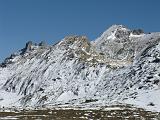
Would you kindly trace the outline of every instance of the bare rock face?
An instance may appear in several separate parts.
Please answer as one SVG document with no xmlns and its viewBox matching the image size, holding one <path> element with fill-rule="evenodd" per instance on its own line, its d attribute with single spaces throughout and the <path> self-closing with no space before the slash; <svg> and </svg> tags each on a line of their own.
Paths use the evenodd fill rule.
<svg viewBox="0 0 160 120">
<path fill-rule="evenodd" d="M 105 55 L 108 59 L 125 60 L 131 60 L 133 58 L 134 54 L 134 44 L 133 42 L 131 37 L 130 39 L 131 30 L 130 30 L 125 27 L 121 25 L 114 25 L 110 27 L 107 31 L 102 34 L 102 36 L 95 40 L 95 42 L 97 50 L 103 53 L 105 53 Z"/>
<path fill-rule="evenodd" d="M 160 107 L 160 103 L 154 98 L 160 97 L 160 56 L 160 33 L 145 34 L 142 30 L 131 30 L 122 25 L 113 25 L 98 38 L 94 42 L 90 42 L 86 36 L 68 36 L 58 43 L 54 45 L 46 45 L 43 41 L 38 45 L 33 44 L 32 42 L 28 42 L 25 47 L 25 48 L 7 58 L 0 66 L 0 106 L 10 107 L 14 106 L 19 107 L 29 106 L 34 107 L 40 106 L 47 107 L 54 105 L 62 105 L 84 107 L 86 105 L 85 101 L 90 101 L 87 106 L 97 106 L 102 107 L 110 104 L 132 104 L 144 108 L 151 103 L 154 103 L 154 108 L 151 104 L 147 109 L 156 110 Z"/>
<path fill-rule="evenodd" d="M 83 49 L 81 48 L 85 49 L 89 49 L 87 48 L 90 47 L 90 43 L 87 37 L 85 36 L 68 36 L 66 37 L 65 37 L 63 41 L 62 41 L 60 45 L 65 46 L 66 48 L 79 49 Z"/>
<path fill-rule="evenodd" d="M 31 42 L 33 41 L 28 41 L 26 44 L 25 49 L 24 47 L 21 51 L 21 54 L 24 54 L 30 51 L 31 51 L 33 43 Z"/>
<path fill-rule="evenodd" d="M 39 43 L 39 46 L 41 46 L 45 47 L 47 45 L 45 41 L 43 41 Z"/>
<path fill-rule="evenodd" d="M 26 51 L 30 51 L 31 49 L 32 44 L 33 45 L 32 41 L 30 41 L 26 43 L 25 51 L 26 49 Z"/>
<path fill-rule="evenodd" d="M 99 51 L 99 53 L 103 53 L 106 58 L 109 59 L 123 61 L 129 62 L 127 63 L 132 63 L 137 56 L 144 50 L 150 45 L 155 43 L 159 37 L 159 33 L 146 34 L 140 29 L 135 30 L 131 30 L 121 25 L 113 25 L 100 36 L 100 37 L 95 40 L 94 44 L 96 47 L 97 51 Z M 138 52 L 139 54 L 137 54 Z"/>
<path fill-rule="evenodd" d="M 135 29 L 137 30 L 133 30 L 132 33 L 132 34 L 137 35 L 145 34 L 143 33 L 145 32 L 141 29 Z"/>
</svg>

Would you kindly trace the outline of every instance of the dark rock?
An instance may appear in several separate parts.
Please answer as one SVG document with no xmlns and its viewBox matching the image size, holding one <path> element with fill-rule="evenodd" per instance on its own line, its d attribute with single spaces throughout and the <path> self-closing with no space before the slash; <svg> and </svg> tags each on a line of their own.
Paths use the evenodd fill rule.
<svg viewBox="0 0 160 120">
<path fill-rule="evenodd" d="M 160 59 L 158 58 L 157 58 L 151 62 L 155 63 L 159 63 L 160 61 Z"/>
<path fill-rule="evenodd" d="M 33 45 L 32 41 L 30 41 L 26 43 L 26 48 L 25 46 L 26 51 L 30 51 L 31 49 L 32 44 Z"/>
<path fill-rule="evenodd" d="M 22 49 L 21 52 L 22 50 L 21 55 L 22 55 L 29 51 L 31 51 L 31 48 L 33 44 L 32 41 L 28 41 L 30 42 L 27 42 L 25 48 Z"/>
<path fill-rule="evenodd" d="M 39 46 L 46 46 L 46 42 L 44 41 L 43 41 L 39 43 Z"/>
<path fill-rule="evenodd" d="M 1 63 L 0 66 L 0 67 L 5 68 L 7 65 L 5 63 Z"/>
<path fill-rule="evenodd" d="M 144 86 L 140 86 L 139 88 L 138 86 L 138 89 L 142 89 L 143 87 Z"/>
<path fill-rule="evenodd" d="M 152 79 L 154 77 L 152 76 L 148 76 L 147 79 Z"/>
<path fill-rule="evenodd" d="M 132 33 L 132 34 L 137 35 L 143 34 L 145 32 L 141 29 L 135 29 L 137 30 L 133 30 Z"/>
<path fill-rule="evenodd" d="M 160 80 L 154 80 L 153 84 L 154 84 L 158 85 L 160 81 Z"/>
<path fill-rule="evenodd" d="M 40 88 L 39 91 L 44 91 L 44 89 L 42 88 Z"/>
<path fill-rule="evenodd" d="M 120 39 L 126 39 L 124 40 L 128 39 L 128 37 L 130 33 L 130 31 L 118 30 L 117 31 L 115 34 L 116 38 L 120 38 L 118 39 L 122 38 Z"/>
<path fill-rule="evenodd" d="M 147 105 L 150 106 L 155 106 L 155 104 L 151 102 Z"/>
</svg>

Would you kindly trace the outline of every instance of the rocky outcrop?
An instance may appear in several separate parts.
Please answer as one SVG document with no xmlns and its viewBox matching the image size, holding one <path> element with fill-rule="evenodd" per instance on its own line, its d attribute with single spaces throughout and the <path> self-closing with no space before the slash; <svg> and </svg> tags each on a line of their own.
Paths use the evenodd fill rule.
<svg viewBox="0 0 160 120">
<path fill-rule="evenodd" d="M 45 41 L 41 41 L 39 44 L 39 46 L 43 46 L 43 47 L 47 46 L 46 42 Z"/>
<path fill-rule="evenodd" d="M 144 31 L 141 29 L 135 29 L 137 30 L 133 30 L 132 33 L 134 35 L 139 35 L 144 34 Z"/>
</svg>

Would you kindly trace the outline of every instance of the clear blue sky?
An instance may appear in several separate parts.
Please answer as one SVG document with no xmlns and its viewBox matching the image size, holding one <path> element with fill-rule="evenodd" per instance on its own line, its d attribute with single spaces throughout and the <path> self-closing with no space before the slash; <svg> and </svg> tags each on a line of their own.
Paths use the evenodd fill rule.
<svg viewBox="0 0 160 120">
<path fill-rule="evenodd" d="M 122 24 L 131 28 L 142 28 L 147 32 L 160 31 L 160 0 L 0 0 L 0 61 L 1 61 L 12 53 L 24 47 L 26 42 L 30 40 L 38 43 L 43 40 L 50 44 L 52 44 L 60 40 L 67 35 L 86 35 L 91 40 L 93 40 L 99 36 L 104 31 L 113 24 Z"/>
</svg>

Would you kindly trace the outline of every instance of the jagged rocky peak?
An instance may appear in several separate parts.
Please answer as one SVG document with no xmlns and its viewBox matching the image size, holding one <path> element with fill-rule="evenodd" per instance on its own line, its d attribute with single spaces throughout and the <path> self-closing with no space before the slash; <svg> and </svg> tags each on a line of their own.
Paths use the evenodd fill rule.
<svg viewBox="0 0 160 120">
<path fill-rule="evenodd" d="M 104 40 L 109 40 L 118 38 L 122 38 L 123 40 L 127 35 L 128 37 L 131 31 L 129 29 L 122 25 L 113 25 L 105 31 L 101 36 L 102 37 L 98 37 L 100 38 L 95 41 L 99 42 L 103 39 Z"/>
<path fill-rule="evenodd" d="M 117 24 L 113 25 L 112 26 L 108 28 L 106 32 L 108 31 L 109 32 L 114 32 L 118 30 L 124 30 L 125 31 L 129 29 L 123 25 L 115 25 Z"/>
<path fill-rule="evenodd" d="M 45 41 L 41 41 L 39 44 L 39 46 L 47 46 L 46 42 Z"/>
<path fill-rule="evenodd" d="M 126 26 L 122 25 L 113 25 L 109 28 L 108 29 L 107 31 L 109 32 L 109 31 L 113 33 L 114 32 L 122 31 L 127 32 L 125 31 L 130 31 Z"/>
<path fill-rule="evenodd" d="M 132 34 L 135 35 L 139 35 L 144 34 L 144 31 L 141 29 L 134 29 L 136 30 L 132 30 Z"/>
<path fill-rule="evenodd" d="M 98 51 L 105 54 L 106 57 L 109 58 L 119 60 L 123 60 L 132 61 L 135 55 L 135 49 L 136 43 L 139 39 L 140 38 L 144 36 L 142 35 L 145 35 L 142 29 L 132 30 L 131 30 L 126 27 L 122 25 L 113 25 L 103 33 L 100 37 L 95 40 L 94 44 L 96 47 L 97 51 Z"/>
<path fill-rule="evenodd" d="M 34 42 L 30 41 L 26 43 L 25 49 L 26 51 L 30 51 L 33 44 L 33 43 Z"/>
<path fill-rule="evenodd" d="M 129 60 L 131 57 L 133 53 L 132 51 L 133 51 L 134 47 L 133 48 L 130 44 L 129 46 L 130 41 L 129 37 L 131 32 L 131 30 L 130 30 L 124 26 L 122 25 L 114 25 L 112 26 L 107 30 L 98 38 L 96 39 L 94 44 L 96 47 L 97 51 L 99 51 L 99 52 L 104 54 L 106 58 L 118 60 Z M 132 53 L 130 53 L 131 51 Z"/>
<path fill-rule="evenodd" d="M 39 44 L 35 43 L 31 42 L 33 41 L 28 41 L 25 46 L 26 47 L 22 49 L 21 52 L 22 55 L 26 53 L 31 52 L 31 51 L 39 48 L 43 48 L 47 47 L 47 45 L 45 41 L 41 41 Z"/>
<path fill-rule="evenodd" d="M 25 46 L 26 47 L 21 50 L 22 51 L 21 54 L 22 55 L 32 50 L 33 42 L 32 41 L 28 41 Z"/>
<path fill-rule="evenodd" d="M 81 43 L 83 43 L 88 42 L 88 38 L 85 36 L 68 36 L 66 37 L 65 37 L 63 42 L 65 42 L 65 44 L 70 44 L 71 45 L 78 42 Z"/>
<path fill-rule="evenodd" d="M 132 36 L 132 37 L 136 37 L 138 36 L 133 36 L 134 35 L 140 35 L 144 34 L 144 31 L 141 29 L 137 29 L 131 30 L 126 27 L 122 25 L 113 25 L 105 31 L 100 37 L 95 40 L 95 44 L 96 43 L 107 41 L 115 41 L 113 40 L 121 42 L 125 42 L 129 40 L 130 40 L 131 34 Z"/>
<path fill-rule="evenodd" d="M 59 44 L 61 46 L 65 46 L 66 48 L 77 49 L 88 49 L 89 46 L 90 48 L 90 43 L 87 37 L 85 36 L 68 36 L 64 38 Z"/>
</svg>

